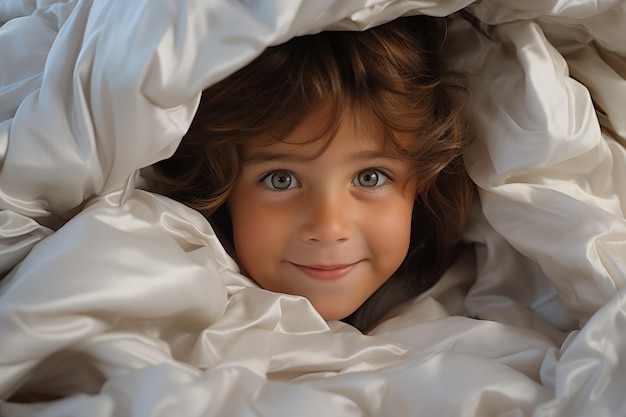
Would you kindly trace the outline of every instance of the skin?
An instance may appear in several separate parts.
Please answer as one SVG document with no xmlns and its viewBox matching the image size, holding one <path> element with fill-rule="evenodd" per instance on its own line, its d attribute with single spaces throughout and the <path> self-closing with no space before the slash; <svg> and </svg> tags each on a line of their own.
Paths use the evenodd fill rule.
<svg viewBox="0 0 626 417">
<path fill-rule="evenodd" d="M 321 126 L 325 116 L 323 108 L 313 112 L 281 143 L 264 136 L 253 139 L 243 149 L 243 166 L 228 201 L 232 221 L 236 256 L 245 274 L 267 290 L 306 297 L 325 320 L 342 319 L 351 314 L 371 296 L 400 266 L 409 248 L 411 219 L 415 195 L 414 187 L 406 186 L 412 173 L 411 164 L 406 160 L 385 152 L 382 135 L 367 116 L 348 113 L 325 151 L 311 160 L 325 144 L 325 139 L 310 142 L 311 135 Z"/>
</svg>

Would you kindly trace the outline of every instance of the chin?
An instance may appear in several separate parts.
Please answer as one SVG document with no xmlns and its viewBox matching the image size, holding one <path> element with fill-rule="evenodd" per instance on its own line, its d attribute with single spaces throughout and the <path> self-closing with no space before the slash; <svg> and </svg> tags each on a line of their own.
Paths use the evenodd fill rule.
<svg viewBox="0 0 626 417">
<path fill-rule="evenodd" d="M 318 308 L 318 307 L 314 305 L 315 308 L 326 321 L 339 320 L 344 319 L 352 314 L 358 308 L 350 309 L 343 308 L 339 309 L 335 308 L 329 309 Z"/>
</svg>

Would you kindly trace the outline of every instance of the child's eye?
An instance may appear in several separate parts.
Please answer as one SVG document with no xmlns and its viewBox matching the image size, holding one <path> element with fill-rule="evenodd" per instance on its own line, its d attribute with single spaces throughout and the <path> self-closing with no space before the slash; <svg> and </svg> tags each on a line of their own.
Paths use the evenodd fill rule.
<svg viewBox="0 0 626 417">
<path fill-rule="evenodd" d="M 353 180 L 352 184 L 355 186 L 366 187 L 375 187 L 380 186 L 387 182 L 389 178 L 386 174 L 376 169 L 365 169 L 357 174 Z"/>
<path fill-rule="evenodd" d="M 264 176 L 261 181 L 268 187 L 275 190 L 284 190 L 297 187 L 300 185 L 298 181 L 292 173 L 288 171 L 284 170 L 276 170 L 278 171 L 273 171 Z"/>
</svg>

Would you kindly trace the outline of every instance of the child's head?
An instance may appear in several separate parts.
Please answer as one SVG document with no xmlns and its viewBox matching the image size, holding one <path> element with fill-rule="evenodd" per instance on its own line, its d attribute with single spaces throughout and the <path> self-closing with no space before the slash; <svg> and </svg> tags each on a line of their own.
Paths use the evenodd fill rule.
<svg viewBox="0 0 626 417">
<path fill-rule="evenodd" d="M 443 34 L 433 18 L 418 16 L 396 20 L 364 32 L 328 32 L 296 38 L 282 45 L 269 48 L 251 64 L 204 91 L 196 117 L 176 153 L 156 166 L 169 195 L 202 212 L 212 223 L 225 246 L 240 264 L 242 271 L 268 290 L 306 296 L 325 319 L 341 319 L 351 314 L 389 279 L 408 279 L 421 291 L 433 284 L 452 260 L 454 246 L 458 243 L 472 201 L 473 186 L 464 169 L 461 154 L 474 135 L 467 103 L 467 92 L 458 76 L 442 72 L 438 59 Z"/>
</svg>

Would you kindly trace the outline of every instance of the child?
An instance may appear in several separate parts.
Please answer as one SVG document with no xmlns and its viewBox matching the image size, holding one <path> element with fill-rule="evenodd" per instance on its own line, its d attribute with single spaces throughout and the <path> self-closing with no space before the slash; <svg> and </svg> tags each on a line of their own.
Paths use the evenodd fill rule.
<svg viewBox="0 0 626 417">
<path fill-rule="evenodd" d="M 200 211 L 209 219 L 228 252 L 236 259 L 243 273 L 267 290 L 305 296 L 326 320 L 351 318 L 361 330 L 388 307 L 381 298 L 382 288 L 400 288 L 400 299 L 417 294 L 434 284 L 452 260 L 473 200 L 474 188 L 464 168 L 460 154 L 475 135 L 468 108 L 468 93 L 459 75 L 443 72 L 437 59 L 444 35 L 437 19 L 424 16 L 403 17 L 363 32 L 327 32 L 295 38 L 284 44 L 266 49 L 254 62 L 204 91 L 195 119 L 174 156 L 157 164 L 156 170 L 170 196 Z M 368 300 L 378 306 L 365 318 L 352 314 Z"/>
</svg>

